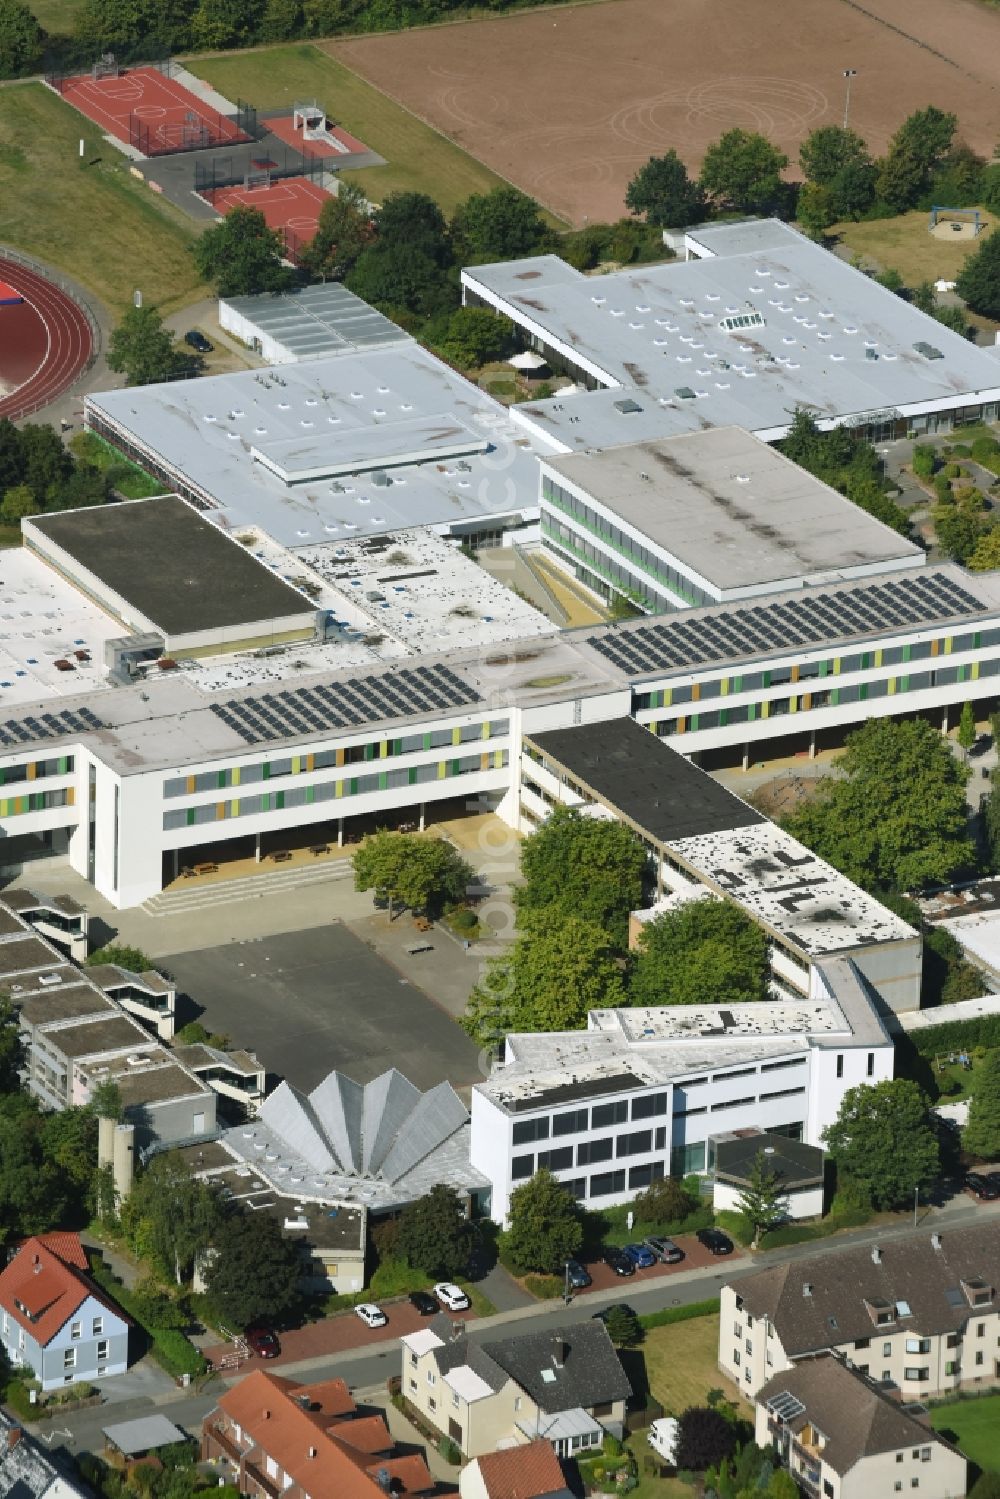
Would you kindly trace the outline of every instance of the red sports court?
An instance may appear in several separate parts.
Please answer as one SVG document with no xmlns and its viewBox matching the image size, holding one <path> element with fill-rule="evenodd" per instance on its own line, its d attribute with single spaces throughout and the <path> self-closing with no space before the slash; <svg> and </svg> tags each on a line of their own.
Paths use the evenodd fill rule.
<svg viewBox="0 0 1000 1499">
<path fill-rule="evenodd" d="M 268 228 L 282 230 L 289 258 L 296 259 L 299 251 L 315 235 L 322 206 L 331 195 L 326 190 L 307 178 L 292 176 L 257 186 L 236 186 L 206 190 L 203 195 L 222 216 L 238 205 L 255 208 L 263 212 Z"/>
<path fill-rule="evenodd" d="M 281 141 L 309 155 L 328 157 L 367 152 L 369 148 L 362 142 L 339 126 L 331 124 L 324 119 L 323 129 L 307 135 L 291 114 L 274 116 L 268 115 L 263 122 L 268 130 Z"/>
<path fill-rule="evenodd" d="M 218 113 L 182 85 L 151 66 L 100 74 L 95 70 L 88 74 L 50 80 L 59 93 L 106 133 L 136 147 L 143 155 L 152 156 L 248 141 L 253 137 L 247 127 L 253 111 L 242 106 L 235 118 Z"/>
</svg>

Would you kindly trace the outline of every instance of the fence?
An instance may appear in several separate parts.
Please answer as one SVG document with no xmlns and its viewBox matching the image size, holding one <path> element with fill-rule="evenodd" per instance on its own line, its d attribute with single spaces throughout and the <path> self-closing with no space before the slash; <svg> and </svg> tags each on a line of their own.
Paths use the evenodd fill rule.
<svg viewBox="0 0 1000 1499">
<path fill-rule="evenodd" d="M 194 191 L 203 194 L 230 187 L 244 187 L 248 177 L 265 170 L 271 181 L 294 177 L 303 177 L 322 186 L 328 158 L 316 153 L 285 146 L 279 154 L 271 151 L 266 159 L 254 156 L 252 152 L 244 150 L 227 156 L 215 155 L 209 160 L 195 161 Z"/>
<path fill-rule="evenodd" d="M 57 286 L 79 306 L 87 321 L 91 337 L 91 353 L 78 375 L 77 380 L 90 370 L 101 353 L 103 339 L 100 326 L 80 291 L 42 262 L 30 256 L 4 245 L 0 244 L 0 256 L 36 272 Z M 31 407 L 20 411 L 18 420 L 32 415 L 52 403 L 54 399 L 50 396 L 35 402 Z"/>
<path fill-rule="evenodd" d="M 174 76 L 175 66 L 170 56 L 165 56 L 153 61 L 125 63 L 121 57 L 108 54 L 88 62 L 77 56 L 65 56 L 53 62 L 43 74 L 44 82 L 62 96 L 65 91 L 66 84 L 71 80 L 90 73 L 92 78 L 115 76 L 110 70 L 104 71 L 110 59 L 118 70 L 141 66 L 156 70 L 167 78 Z"/>
<path fill-rule="evenodd" d="M 259 131 L 256 107 L 243 101 L 237 101 L 237 109 L 233 115 L 223 115 L 197 101 L 197 108 L 188 111 L 184 119 L 151 125 L 148 121 L 131 113 L 129 119 L 129 143 L 145 157 L 170 155 L 257 140 Z"/>
</svg>

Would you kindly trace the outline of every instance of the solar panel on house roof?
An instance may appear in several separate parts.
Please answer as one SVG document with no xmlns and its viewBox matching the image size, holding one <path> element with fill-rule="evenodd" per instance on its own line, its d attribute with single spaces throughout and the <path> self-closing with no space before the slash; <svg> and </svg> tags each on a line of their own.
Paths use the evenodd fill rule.
<svg viewBox="0 0 1000 1499">
<path fill-rule="evenodd" d="M 212 711 L 248 743 L 288 737 L 435 711 L 451 706 L 469 705 L 480 701 L 478 693 L 447 667 L 400 668 L 389 674 L 364 678 L 352 683 L 284 691 L 276 697 L 234 699 L 212 704 Z"/>
<path fill-rule="evenodd" d="M 686 611 L 683 616 L 634 628 L 620 626 L 601 636 L 592 636 L 589 643 L 619 668 L 636 675 L 664 668 L 702 665 L 722 659 L 817 644 L 982 612 L 985 606 L 973 594 L 939 571 L 927 573 L 894 579 L 873 586 L 811 593 L 792 599 L 729 609 L 725 616 Z"/>
</svg>

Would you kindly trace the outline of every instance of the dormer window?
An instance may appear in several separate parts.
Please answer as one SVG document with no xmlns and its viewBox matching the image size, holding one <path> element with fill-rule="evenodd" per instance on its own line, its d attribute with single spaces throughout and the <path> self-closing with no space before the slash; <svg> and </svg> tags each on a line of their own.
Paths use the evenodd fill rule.
<svg viewBox="0 0 1000 1499">
<path fill-rule="evenodd" d="M 864 1302 L 869 1315 L 876 1327 L 883 1327 L 891 1325 L 897 1320 L 897 1309 L 895 1304 L 879 1298 L 873 1298 Z"/>
<path fill-rule="evenodd" d="M 962 1287 L 968 1304 L 972 1307 L 978 1308 L 990 1306 L 993 1300 L 993 1288 L 981 1278 L 971 1278 L 962 1281 Z"/>
</svg>

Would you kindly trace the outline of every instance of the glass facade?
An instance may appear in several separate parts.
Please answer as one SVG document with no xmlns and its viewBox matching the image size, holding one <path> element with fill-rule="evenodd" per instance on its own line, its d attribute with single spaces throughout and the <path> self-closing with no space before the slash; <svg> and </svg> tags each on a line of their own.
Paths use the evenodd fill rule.
<svg viewBox="0 0 1000 1499">
<path fill-rule="evenodd" d="M 31 812 L 37 812 L 55 808 L 74 805 L 74 789 L 69 787 L 34 793 L 27 793 L 16 797 L 0 798 L 0 817 L 9 817 Z"/>
</svg>

